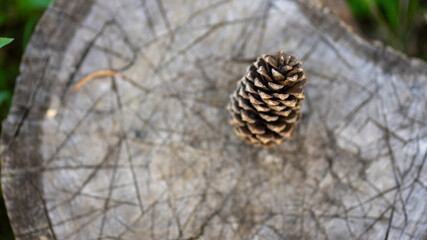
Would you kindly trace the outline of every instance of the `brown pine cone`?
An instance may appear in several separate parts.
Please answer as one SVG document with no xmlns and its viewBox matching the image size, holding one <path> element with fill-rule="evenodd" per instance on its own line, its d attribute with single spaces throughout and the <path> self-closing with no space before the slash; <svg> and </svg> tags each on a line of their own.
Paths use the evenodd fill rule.
<svg viewBox="0 0 427 240">
<path fill-rule="evenodd" d="M 305 98 L 305 94 L 302 88 L 306 83 L 306 78 L 301 67 L 302 63 L 294 56 L 288 55 L 282 51 L 272 55 L 264 55 L 250 65 L 245 76 L 238 81 L 236 89 L 230 97 L 230 101 L 228 107 L 231 117 L 230 123 L 234 128 L 237 135 L 246 141 L 257 146 L 269 147 L 282 142 L 290 137 L 295 127 L 301 118 L 301 101 Z"/>
</svg>

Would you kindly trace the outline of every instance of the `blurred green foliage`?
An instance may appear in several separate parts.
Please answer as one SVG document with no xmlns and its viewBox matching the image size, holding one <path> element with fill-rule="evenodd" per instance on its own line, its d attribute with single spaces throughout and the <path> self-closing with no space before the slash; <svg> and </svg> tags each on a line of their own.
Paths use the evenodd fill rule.
<svg viewBox="0 0 427 240">
<path fill-rule="evenodd" d="M 40 18 L 43 12 L 53 0 L 0 0 L 0 37 L 14 38 L 14 41 L 0 49 L 0 121 L 3 121 L 7 114 L 10 106 L 14 88 L 15 80 L 19 73 L 19 65 L 22 55 L 29 40 L 32 32 L 36 24 Z M 5 208 L 2 196 L 0 194 L 0 240 L 10 240 L 14 239 Z"/>
<path fill-rule="evenodd" d="M 419 57 L 427 61 L 427 0 L 348 0 L 349 5 L 356 19 L 359 23 L 361 30 L 369 37 L 373 39 L 379 39 L 383 41 L 394 48 L 403 52 L 410 56 Z"/>
<path fill-rule="evenodd" d="M 0 36 L 14 38 L 14 42 L 0 50 L 0 121 L 6 117 L 11 101 L 15 80 L 19 72 L 18 67 L 24 50 L 29 40 L 34 27 L 44 11 L 52 0 L 0 0 Z"/>
</svg>

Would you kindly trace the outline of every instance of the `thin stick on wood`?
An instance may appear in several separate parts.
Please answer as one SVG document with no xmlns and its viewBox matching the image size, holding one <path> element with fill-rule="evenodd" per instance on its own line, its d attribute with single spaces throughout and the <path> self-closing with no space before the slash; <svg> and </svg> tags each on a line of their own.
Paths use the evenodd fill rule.
<svg viewBox="0 0 427 240">
<path fill-rule="evenodd" d="M 75 86 L 70 92 L 69 95 L 73 94 L 90 81 L 96 78 L 111 76 L 122 76 L 121 74 L 115 71 L 109 70 L 99 70 L 99 71 L 92 73 L 88 75 L 78 82 Z"/>
</svg>

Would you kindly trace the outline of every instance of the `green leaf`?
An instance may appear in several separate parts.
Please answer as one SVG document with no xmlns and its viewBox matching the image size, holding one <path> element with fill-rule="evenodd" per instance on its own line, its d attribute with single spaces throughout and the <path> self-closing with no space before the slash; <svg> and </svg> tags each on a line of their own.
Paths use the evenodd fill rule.
<svg viewBox="0 0 427 240">
<path fill-rule="evenodd" d="M 400 22 L 399 15 L 400 1 L 398 0 L 376 0 L 376 2 L 377 6 L 381 13 L 384 17 L 386 22 L 390 28 L 391 29 L 392 29 L 394 33 L 398 33 L 399 24 Z"/>
<path fill-rule="evenodd" d="M 18 4 L 21 10 L 27 11 L 31 11 L 39 9 L 46 9 L 53 0 L 18 0 Z"/>
<path fill-rule="evenodd" d="M 352 11 L 356 18 L 368 18 L 370 15 L 371 14 L 369 5 L 368 0 L 348 0 L 349 5 Z"/>
<path fill-rule="evenodd" d="M 417 12 L 419 8 L 419 0 L 410 0 L 408 4 L 408 13 L 407 11 L 408 17 L 408 25 L 412 25 Z M 421 11 L 420 12 L 421 14 Z"/>
<path fill-rule="evenodd" d="M 29 0 L 29 5 L 30 3 L 31 7 L 41 9 L 46 9 L 52 1 L 53 0 Z"/>
<path fill-rule="evenodd" d="M 23 49 L 25 49 L 30 39 L 32 33 L 37 22 L 37 18 L 32 17 L 28 19 L 24 27 L 23 32 Z"/>
<path fill-rule="evenodd" d="M 15 39 L 12 38 L 0 38 L 0 48 L 10 43 Z"/>
</svg>

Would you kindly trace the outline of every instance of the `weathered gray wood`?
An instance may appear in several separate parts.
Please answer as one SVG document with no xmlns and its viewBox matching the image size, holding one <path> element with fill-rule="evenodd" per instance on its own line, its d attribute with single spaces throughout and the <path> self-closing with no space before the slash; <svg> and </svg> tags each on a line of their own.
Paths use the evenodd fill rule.
<svg viewBox="0 0 427 240">
<path fill-rule="evenodd" d="M 17 239 L 424 239 L 427 229 L 427 103 L 427 65 L 419 60 L 411 59 L 378 44 L 370 44 L 358 37 L 325 10 L 299 1 L 272 1 L 128 0 L 116 1 L 58 0 L 48 10 L 38 26 L 24 57 L 11 111 L 3 125 L 2 186 L 11 222 Z M 261 54 L 275 52 L 280 48 L 303 59 L 309 82 L 306 88 L 307 96 L 303 106 L 303 119 L 291 141 L 275 148 L 262 149 L 249 146 L 235 136 L 227 122 L 226 104 L 230 93 L 252 59 Z M 104 69 L 116 70 L 127 77 L 109 77 L 93 80 L 72 95 L 68 93 L 85 75 Z"/>
</svg>

